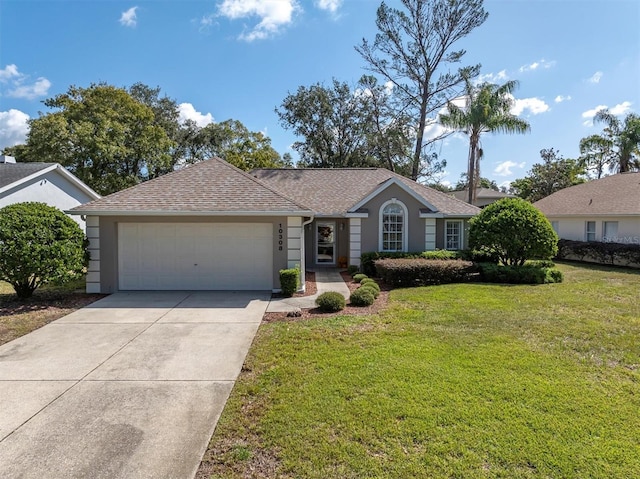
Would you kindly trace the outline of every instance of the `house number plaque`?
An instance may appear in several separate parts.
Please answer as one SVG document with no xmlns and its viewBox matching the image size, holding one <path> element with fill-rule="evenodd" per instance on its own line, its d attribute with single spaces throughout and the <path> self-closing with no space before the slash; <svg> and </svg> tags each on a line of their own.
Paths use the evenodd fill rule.
<svg viewBox="0 0 640 479">
<path fill-rule="evenodd" d="M 283 250 L 283 230 L 281 222 L 279 225 L 278 234 L 278 250 L 281 251 Z"/>
</svg>

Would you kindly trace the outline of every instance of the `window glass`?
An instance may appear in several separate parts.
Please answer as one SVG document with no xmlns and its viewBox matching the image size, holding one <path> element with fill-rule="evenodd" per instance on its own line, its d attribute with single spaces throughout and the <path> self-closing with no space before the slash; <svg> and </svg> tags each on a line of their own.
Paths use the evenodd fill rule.
<svg viewBox="0 0 640 479">
<path fill-rule="evenodd" d="M 383 209 L 382 222 L 382 247 L 383 251 L 403 251 L 404 245 L 404 233 L 405 229 L 404 224 L 404 210 L 400 204 L 389 204 Z"/>
<path fill-rule="evenodd" d="M 618 242 L 618 221 L 604 221 L 603 224 L 603 242 Z"/>
<path fill-rule="evenodd" d="M 445 249 L 450 250 L 460 250 L 462 245 L 462 222 L 458 221 L 447 221 L 445 224 Z"/>
<path fill-rule="evenodd" d="M 586 224 L 586 241 L 596 241 L 596 222 L 594 221 L 587 221 Z"/>
</svg>

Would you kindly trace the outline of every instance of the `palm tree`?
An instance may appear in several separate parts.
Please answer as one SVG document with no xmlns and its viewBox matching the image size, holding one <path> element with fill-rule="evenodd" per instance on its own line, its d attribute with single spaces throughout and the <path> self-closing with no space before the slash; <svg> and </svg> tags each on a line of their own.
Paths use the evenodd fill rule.
<svg viewBox="0 0 640 479">
<path fill-rule="evenodd" d="M 606 125 L 602 135 L 603 140 L 611 142 L 614 146 L 609 167 L 613 171 L 622 173 L 640 168 L 640 116 L 632 113 L 628 114 L 622 123 L 614 114 L 612 114 L 608 109 L 597 111 L 593 122 L 602 122 Z"/>
<path fill-rule="evenodd" d="M 511 113 L 514 102 L 512 92 L 518 87 L 518 82 L 514 80 L 507 82 L 503 85 L 484 83 L 477 85 L 473 85 L 469 78 L 465 78 L 464 106 L 460 107 L 452 102 L 448 102 L 447 107 L 448 113 L 439 116 L 442 125 L 462 131 L 469 136 L 469 154 L 467 175 L 469 192 L 468 201 L 471 205 L 475 201 L 476 189 L 480 175 L 480 161 L 483 156 L 483 151 L 480 139 L 481 134 L 489 132 L 516 133 L 526 133 L 530 131 L 530 126 L 528 122 Z"/>
</svg>

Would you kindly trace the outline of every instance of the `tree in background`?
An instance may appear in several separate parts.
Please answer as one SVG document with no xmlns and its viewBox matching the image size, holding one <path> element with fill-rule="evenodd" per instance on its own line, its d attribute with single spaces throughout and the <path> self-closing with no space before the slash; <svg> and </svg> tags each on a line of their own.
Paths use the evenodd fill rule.
<svg viewBox="0 0 640 479">
<path fill-rule="evenodd" d="M 260 132 L 251 132 L 238 120 L 230 120 L 201 127 L 192 121 L 179 122 L 179 106 L 175 100 L 160 95 L 160 90 L 137 82 L 128 90 L 101 83 L 82 88 L 71 86 L 65 94 L 58 95 L 44 102 L 46 106 L 56 110 L 29 121 L 30 130 L 25 144 L 4 149 L 4 154 L 15 156 L 19 162 L 59 162 L 99 193 L 105 195 L 167 173 L 184 165 L 218 156 L 244 170 L 260 167 L 276 167 L 288 165 L 272 147 L 270 139 Z"/>
<path fill-rule="evenodd" d="M 156 124 L 153 110 L 133 98 L 125 89 L 103 84 L 94 84 L 87 88 L 71 86 L 66 93 L 45 100 L 44 105 L 57 110 L 29 121 L 30 130 L 27 137 L 26 148 L 28 158 L 44 162 L 57 162 L 66 167 L 79 178 L 102 195 L 111 193 L 136 184 L 149 178 L 150 172 L 169 169 L 171 165 L 170 149 L 175 145 L 160 125 Z"/>
<path fill-rule="evenodd" d="M 557 252 L 558 237 L 547 218 L 539 210 L 529 203 L 519 198 L 505 198 L 491 204 L 486 207 L 470 221 L 469 248 L 497 256 L 503 264 L 516 266 L 523 265 L 527 259 L 551 259 Z"/>
<path fill-rule="evenodd" d="M 640 169 L 640 115 L 629 113 L 622 122 L 608 110 L 600 110 L 595 114 L 594 121 L 606 124 L 602 134 L 589 136 L 580 140 L 580 159 L 587 169 L 595 172 L 597 178 L 601 178 L 605 165 L 612 172 L 617 172 L 621 173 Z"/>
<path fill-rule="evenodd" d="M 556 151 L 553 148 L 541 150 L 540 154 L 544 162 L 535 164 L 525 178 L 515 180 L 511 183 L 510 192 L 515 195 L 531 202 L 537 201 L 555 192 L 564 188 L 585 182 L 586 171 L 583 165 L 579 161 L 572 159 L 565 159 Z"/>
<path fill-rule="evenodd" d="M 408 119 L 401 115 L 397 116 L 390 105 L 391 93 L 372 76 L 363 76 L 353 90 L 347 83 L 334 79 L 330 88 L 319 83 L 308 87 L 300 86 L 295 94 L 289 94 L 276 111 L 283 127 L 291 130 L 303 139 L 294 143 L 294 149 L 299 153 L 301 166 L 327 168 L 381 166 L 393 170 L 405 171 L 410 147 Z"/>
<path fill-rule="evenodd" d="M 484 154 L 480 138 L 483 133 L 495 132 L 510 133 L 525 133 L 530 131 L 530 124 L 510 112 L 514 102 L 512 94 L 519 83 L 515 80 L 509 81 L 502 85 L 484 83 L 474 86 L 469 78 L 465 78 L 464 102 L 464 106 L 460 107 L 450 100 L 447 105 L 447 113 L 439 116 L 440 122 L 445 126 L 461 131 L 469 137 L 469 152 L 467 168 L 468 190 L 468 203 L 473 204 L 476 198 L 476 190 L 479 185 L 480 171 L 480 161 Z"/>
<path fill-rule="evenodd" d="M 364 38 L 356 49 L 367 63 L 366 68 L 393 85 L 394 96 L 397 102 L 395 108 L 412 118 L 412 129 L 415 135 L 410 177 L 415 180 L 422 176 L 426 168 L 437 169 L 435 153 L 424 154 L 434 142 L 443 138 L 442 134 L 434 138 L 425 137 L 425 129 L 436 122 L 436 114 L 450 100 L 458 96 L 465 79 L 477 76 L 480 65 L 452 70 L 452 66 L 460 62 L 465 53 L 464 50 L 452 51 L 453 45 L 483 23 L 489 14 L 483 9 L 483 0 L 401 0 L 404 10 L 389 7 L 383 2 L 378 9 L 376 23 L 378 31 L 372 44 Z"/>
<path fill-rule="evenodd" d="M 29 298 L 39 286 L 54 281 L 62 283 L 80 277 L 89 260 L 85 235 L 76 222 L 59 210 L 43 203 L 28 202 L 9 205 L 0 210 L 0 279 L 12 285 L 19 298 Z"/>
<path fill-rule="evenodd" d="M 495 180 L 491 180 L 484 177 L 480 177 L 476 186 L 476 187 L 480 188 L 484 188 L 496 191 L 500 191 L 500 187 L 498 185 Z M 460 179 L 453 188 L 453 190 L 458 191 L 466 190 L 469 186 L 466 173 L 462 173 L 460 176 Z"/>
</svg>

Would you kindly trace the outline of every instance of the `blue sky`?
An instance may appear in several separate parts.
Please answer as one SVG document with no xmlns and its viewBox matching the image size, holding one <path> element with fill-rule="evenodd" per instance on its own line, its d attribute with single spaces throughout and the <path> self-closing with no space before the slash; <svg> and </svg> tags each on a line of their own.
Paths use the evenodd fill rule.
<svg viewBox="0 0 640 479">
<path fill-rule="evenodd" d="M 274 111 L 288 93 L 317 82 L 329 83 L 333 77 L 354 84 L 363 73 L 365 64 L 353 48 L 364 38 L 374 39 L 377 0 L 288 0 L 132 1 L 0 0 L 0 148 L 22 142 L 27 132 L 26 120 L 48 110 L 41 102 L 73 85 L 86 86 L 97 81 L 127 87 L 137 82 L 158 87 L 181 105 L 183 117 L 205 122 L 238 119 L 253 131 L 264 131 L 281 154 L 288 152 L 296 137 L 281 127 Z M 607 107 L 620 116 L 640 110 L 640 2 L 633 0 L 484 0 L 490 18 L 457 46 L 467 49 L 463 64 L 481 63 L 483 78 L 497 83 L 516 78 L 521 84 L 516 93 L 516 112 L 531 123 L 532 131 L 529 135 L 487 135 L 482 139 L 485 152 L 481 174 L 501 184 L 523 176 L 539 158 L 540 149 L 553 147 L 566 157 L 577 157 L 579 139 L 602 130 L 590 120 L 598 109 Z M 461 134 L 448 137 L 440 146 L 440 155 L 449 162 L 441 181 L 455 183 L 466 167 L 467 141 Z M 389 0 L 388 5 L 399 6 L 401 2 Z"/>
</svg>

